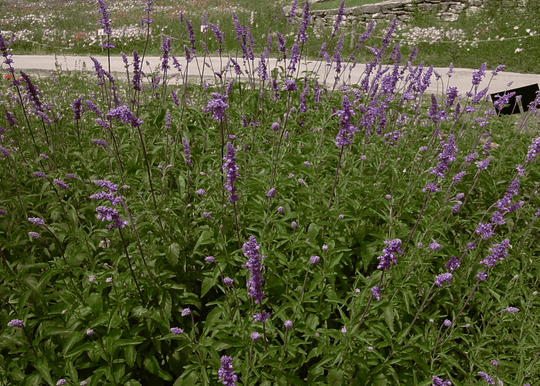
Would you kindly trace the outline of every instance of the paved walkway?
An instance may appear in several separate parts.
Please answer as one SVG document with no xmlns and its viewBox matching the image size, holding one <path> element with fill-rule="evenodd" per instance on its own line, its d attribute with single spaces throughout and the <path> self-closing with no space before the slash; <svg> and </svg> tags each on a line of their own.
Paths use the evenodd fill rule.
<svg viewBox="0 0 540 386">
<path fill-rule="evenodd" d="M 84 70 L 93 72 L 93 61 L 87 56 L 57 56 L 56 61 L 54 56 L 50 55 L 41 56 L 35 55 L 13 55 L 15 70 L 32 71 L 54 71 L 57 63 L 62 70 Z M 479 87 L 481 89 L 487 87 L 490 81 L 489 92 L 491 93 L 503 91 L 509 88 L 514 88 L 534 84 L 540 84 L 540 74 L 522 74 L 503 71 L 491 79 L 491 71 L 487 71 Z M 446 76 L 449 68 L 435 68 L 444 81 L 444 88 L 441 81 L 436 82 L 433 75 L 431 85 L 426 92 L 431 93 L 441 93 L 448 86 L 457 87 L 460 94 L 463 94 L 471 89 L 471 84 L 473 69 L 466 69 L 456 68 L 450 79 Z M 213 70 L 202 64 L 202 58 L 197 58 L 198 63 L 194 60 L 188 65 L 188 76 L 193 78 L 200 77 L 199 68 L 204 68 L 206 79 L 213 79 Z M 320 66 L 316 61 L 301 62 L 300 73 L 305 70 L 318 72 L 320 80 L 325 78 L 326 65 Z M 211 57 L 206 59 L 207 63 L 217 72 L 227 64 L 228 58 Z M 124 64 L 121 57 L 111 57 L 111 72 L 125 73 Z M 353 84 L 359 80 L 364 70 L 365 65 L 358 65 L 349 73 Z M 155 69 L 160 63 L 159 57 L 145 57 L 144 62 L 149 61 L 151 69 Z M 283 62 L 279 62 L 275 59 L 269 59 L 269 71 L 278 66 L 283 66 Z M 107 57 L 96 56 L 106 70 L 108 68 Z M 327 83 L 334 83 L 335 70 L 331 70 L 327 77 Z M 186 65 L 185 58 L 179 58 L 183 69 Z M 148 73 L 148 68 L 145 64 L 144 70 Z M 255 59 L 255 67 L 260 60 Z M 344 76 L 349 77 L 348 69 Z M 238 62 L 242 67 L 242 59 Z M 513 81 L 511 87 L 506 86 Z"/>
</svg>

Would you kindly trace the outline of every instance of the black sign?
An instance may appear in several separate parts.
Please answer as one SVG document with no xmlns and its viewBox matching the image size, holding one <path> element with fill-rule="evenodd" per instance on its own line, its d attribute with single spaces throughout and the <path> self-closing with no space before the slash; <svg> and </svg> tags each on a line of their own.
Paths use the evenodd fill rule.
<svg viewBox="0 0 540 386">
<path fill-rule="evenodd" d="M 506 94 L 513 92 L 516 94 L 509 99 L 509 105 L 502 108 L 500 112 L 496 109 L 495 109 L 498 114 L 502 114 L 509 115 L 513 114 L 520 113 L 520 109 L 516 101 L 516 97 L 521 96 L 521 103 L 524 112 L 528 111 L 528 105 L 536 99 L 539 88 L 538 84 L 531 85 L 505 91 L 496 93 L 490 94 L 492 101 L 495 102 L 501 97 Z"/>
</svg>

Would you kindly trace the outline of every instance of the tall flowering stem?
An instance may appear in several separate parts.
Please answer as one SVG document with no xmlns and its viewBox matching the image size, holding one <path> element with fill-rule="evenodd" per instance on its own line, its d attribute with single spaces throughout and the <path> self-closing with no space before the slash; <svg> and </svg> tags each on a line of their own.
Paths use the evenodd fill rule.
<svg viewBox="0 0 540 386">
<path fill-rule="evenodd" d="M 336 137 L 335 145 L 340 148 L 340 152 L 337 166 L 334 178 L 334 182 L 328 208 L 330 209 L 332 204 L 332 200 L 334 196 L 337 183 L 337 179 L 343 153 L 345 146 L 351 145 L 354 134 L 358 130 L 351 122 L 351 118 L 357 114 L 354 111 L 353 106 L 349 100 L 347 94 L 344 94 L 342 102 L 342 109 L 336 112 L 336 116 L 340 118 L 340 131 Z"/>
<path fill-rule="evenodd" d="M 47 230 L 51 234 L 58 244 L 61 252 L 61 256 L 64 262 L 65 267 L 69 274 L 72 287 L 81 302 L 83 302 L 82 294 L 80 292 L 79 287 L 75 285 L 74 276 L 73 272 L 70 267 L 65 256 L 65 250 L 62 244 L 55 234 L 45 223 L 41 218 L 28 218 L 28 221 L 34 224 L 34 225 L 41 226 Z"/>
<path fill-rule="evenodd" d="M 239 229 L 238 224 L 238 219 L 236 203 L 239 199 L 236 193 L 237 188 L 234 186 L 237 176 L 237 172 L 239 168 L 236 164 L 236 160 L 235 155 L 236 151 L 230 141 L 227 144 L 227 155 L 223 159 L 224 162 L 222 166 L 222 170 L 226 172 L 226 177 L 225 188 L 230 194 L 228 198 L 229 202 L 233 203 L 235 215 L 235 222 L 238 240 L 239 247 L 241 246 Z"/>
<path fill-rule="evenodd" d="M 37 360 L 39 358 L 38 354 L 26 329 L 22 320 L 19 319 L 13 320 L 7 326 L 21 328 L 24 332 L 24 333 L 35 356 Z M 8 306 L 12 308 L 16 315 L 18 315 L 17 309 L 11 304 L 11 302 L 1 296 L 0 295 L 0 299 L 4 301 Z"/>
<path fill-rule="evenodd" d="M 262 277 L 262 271 L 264 268 L 261 263 L 261 259 L 264 259 L 264 256 L 258 254 L 260 248 L 255 237 L 250 235 L 249 241 L 243 244 L 242 248 L 244 256 L 248 258 L 246 265 L 250 272 L 250 278 L 247 283 L 248 291 L 248 296 L 254 299 L 255 304 L 260 304 L 263 326 L 265 348 L 267 344 L 266 338 L 265 323 L 266 318 L 264 317 L 265 313 L 262 308 L 262 301 L 265 295 L 261 288 L 264 281 Z"/>
<path fill-rule="evenodd" d="M 9 67 L 7 69 L 11 74 L 13 80 L 9 87 L 15 87 L 17 91 L 18 96 L 18 100 L 21 105 L 28 129 L 31 136 L 32 140 L 36 153 L 36 156 L 40 154 L 31 126 L 26 108 L 23 99 L 20 89 L 20 83 L 15 74 L 15 70 L 12 64 L 14 60 L 10 58 L 14 55 L 10 52 L 8 50 L 6 42 L 3 38 L 2 34 L 0 32 L 0 49 L 1 53 L 4 58 L 3 64 L 5 64 Z M 8 116 L 8 114 L 5 115 Z"/>
<path fill-rule="evenodd" d="M 495 266 L 497 262 L 505 259 L 508 253 L 507 248 L 510 247 L 509 239 L 505 239 L 499 244 L 494 244 L 489 250 L 490 254 L 486 258 L 479 262 L 479 264 L 487 266 L 483 271 L 478 273 L 477 277 L 477 281 L 465 303 L 458 313 L 447 327 L 443 333 L 437 340 L 435 344 L 434 348 L 432 352 L 432 359 L 435 355 L 438 345 L 449 330 L 455 323 L 466 307 L 471 299 L 481 281 L 485 281 L 487 277 L 486 273 L 488 269 Z"/>
<path fill-rule="evenodd" d="M 142 292 L 134 272 L 130 257 L 124 237 L 122 231 L 120 227 L 118 227 L 119 234 L 121 238 L 129 268 L 133 279 L 137 288 L 140 298 L 142 304 L 145 305 L 146 303 Z"/>
<path fill-rule="evenodd" d="M 116 48 L 114 44 L 110 43 L 110 36 L 112 32 L 110 27 L 110 23 L 109 14 L 107 10 L 109 7 L 104 4 L 103 0 L 97 0 L 100 7 L 99 11 L 102 15 L 102 17 L 98 22 L 103 26 L 105 34 L 107 35 L 107 42 L 102 44 L 101 43 L 101 47 L 107 49 L 108 65 L 108 72 L 111 73 L 110 58 L 110 48 Z"/>
<path fill-rule="evenodd" d="M 383 243 L 387 245 L 383 250 L 383 254 L 378 257 L 379 263 L 377 269 L 382 270 L 381 276 L 377 287 L 373 287 L 371 291 L 371 295 L 369 300 L 358 324 L 352 334 L 356 334 L 364 319 L 368 309 L 374 297 L 378 300 L 380 299 L 380 292 L 384 274 L 387 270 L 391 268 L 392 264 L 397 264 L 397 255 L 402 255 L 401 247 L 402 241 L 399 239 L 395 239 L 391 241 L 387 240 Z"/>
</svg>

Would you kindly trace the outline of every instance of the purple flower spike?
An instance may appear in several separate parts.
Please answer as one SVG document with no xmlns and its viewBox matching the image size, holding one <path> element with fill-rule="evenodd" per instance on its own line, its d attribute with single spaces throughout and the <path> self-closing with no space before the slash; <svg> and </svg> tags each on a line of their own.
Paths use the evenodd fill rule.
<svg viewBox="0 0 540 386">
<path fill-rule="evenodd" d="M 183 332 L 182 328 L 174 327 L 170 329 L 170 332 L 175 335 L 181 335 Z"/>
<path fill-rule="evenodd" d="M 402 252 L 400 248 L 402 241 L 399 239 L 395 239 L 391 241 L 387 240 L 383 244 L 387 245 L 383 250 L 383 254 L 377 258 L 380 262 L 377 267 L 377 269 L 387 270 L 391 267 L 391 263 L 397 264 L 397 258 L 396 254 L 401 255 Z"/>
<path fill-rule="evenodd" d="M 188 308 L 186 308 L 182 311 L 181 316 L 183 317 L 191 314 L 191 310 Z"/>
<path fill-rule="evenodd" d="M 182 138 L 182 141 L 184 149 L 185 162 L 189 164 L 190 163 L 191 163 L 190 153 L 190 149 L 189 144 L 185 138 Z"/>
<path fill-rule="evenodd" d="M 452 383 L 448 380 L 444 381 L 440 378 L 436 376 L 433 376 L 432 381 L 432 386 L 452 386 Z"/>
<path fill-rule="evenodd" d="M 239 168 L 236 164 L 235 152 L 236 152 L 231 142 L 227 142 L 227 156 L 222 160 L 226 162 L 223 163 L 222 169 L 226 171 L 226 175 L 227 179 L 225 183 L 225 189 L 231 193 L 228 198 L 229 202 L 233 203 L 239 200 L 239 198 L 236 194 L 237 188 L 233 186 L 237 176 L 237 172 Z"/>
<path fill-rule="evenodd" d="M 215 262 L 215 258 L 213 256 L 209 256 L 205 258 L 205 261 L 209 263 L 213 263 Z"/>
<path fill-rule="evenodd" d="M 29 232 L 28 235 L 34 239 L 37 239 L 41 236 L 36 232 Z"/>
<path fill-rule="evenodd" d="M 380 302 L 380 295 L 381 297 L 380 288 L 376 286 L 375 286 L 371 288 L 371 290 L 372 296 L 376 298 L 378 302 L 379 300 Z"/>
<path fill-rule="evenodd" d="M 98 145 L 99 146 L 106 147 L 107 145 L 107 144 L 104 140 L 96 139 L 92 139 L 92 141 L 93 143 Z"/>
<path fill-rule="evenodd" d="M 498 361 L 496 360 L 492 360 L 491 363 L 493 366 L 498 366 Z"/>
<path fill-rule="evenodd" d="M 516 313 L 520 311 L 518 308 L 514 307 L 507 307 L 505 310 L 506 312 L 511 313 Z"/>
<path fill-rule="evenodd" d="M 274 197 L 276 192 L 275 189 L 276 188 L 271 188 L 268 192 L 266 196 L 269 197 Z"/>
<path fill-rule="evenodd" d="M 41 178 L 45 178 L 46 176 L 47 175 L 43 172 L 33 172 L 33 175 L 36 177 Z"/>
<path fill-rule="evenodd" d="M 442 287 L 443 283 L 445 283 L 450 284 L 450 280 L 451 280 L 453 276 L 452 273 L 444 273 L 435 277 L 435 284 L 439 286 L 440 287 Z"/>
<path fill-rule="evenodd" d="M 487 278 L 487 274 L 484 272 L 479 272 L 476 276 L 478 280 L 483 281 L 485 281 Z"/>
<path fill-rule="evenodd" d="M 263 312 L 259 314 L 257 313 L 253 315 L 254 321 L 255 322 L 265 322 L 267 318 L 269 318 L 271 315 L 267 312 L 263 311 Z"/>
<path fill-rule="evenodd" d="M 313 265 L 317 264 L 320 260 L 320 257 L 318 256 L 312 256 L 310 259 L 310 263 Z"/>
<path fill-rule="evenodd" d="M 12 319 L 7 325 L 8 327 L 23 328 L 24 325 L 23 320 L 16 319 Z"/>
<path fill-rule="evenodd" d="M 452 256 L 448 261 L 446 265 L 444 266 L 448 269 L 453 272 L 456 269 L 460 267 L 460 265 L 461 259 L 457 259 L 457 257 L 456 256 Z"/>
<path fill-rule="evenodd" d="M 215 92 L 211 94 L 214 100 L 208 100 L 207 106 L 204 110 L 204 112 L 212 112 L 212 116 L 216 121 L 220 121 L 225 115 L 225 110 L 228 106 L 224 99 L 227 98 L 227 95 L 222 95 Z"/>
<path fill-rule="evenodd" d="M 452 324 L 452 322 L 450 320 L 446 319 L 443 323 L 446 327 L 450 327 Z"/>
<path fill-rule="evenodd" d="M 219 378 L 224 386 L 235 386 L 237 381 L 237 377 L 233 371 L 232 361 L 232 357 L 228 356 L 221 356 L 221 367 L 218 371 Z"/>
<path fill-rule="evenodd" d="M 127 225 L 126 221 L 121 220 L 120 216 L 116 210 L 108 207 L 102 206 L 96 207 L 97 217 L 103 221 L 114 221 L 108 225 L 108 229 L 115 228 L 123 228 Z"/>
<path fill-rule="evenodd" d="M 260 259 L 265 257 L 258 254 L 259 248 L 260 248 L 254 236 L 250 236 L 249 241 L 243 244 L 243 250 L 244 256 L 248 258 L 246 266 L 250 271 L 250 279 L 247 284 L 248 290 L 248 296 L 249 296 L 255 299 L 255 303 L 260 303 L 264 297 L 264 294 L 262 290 L 262 284 L 264 281 L 261 274 L 262 268 Z"/>
<path fill-rule="evenodd" d="M 281 214 L 282 214 L 284 210 L 283 206 L 279 206 L 281 207 L 278 207 L 277 212 Z"/>
<path fill-rule="evenodd" d="M 44 226 L 44 220 L 43 220 L 40 218 L 28 218 L 28 221 L 36 225 L 40 226 Z"/>
<path fill-rule="evenodd" d="M 288 328 L 286 329 L 292 328 L 293 324 L 294 323 L 290 320 L 286 320 L 284 323 L 285 328 Z"/>
<path fill-rule="evenodd" d="M 441 245 L 436 242 L 434 242 L 429 245 L 430 250 L 437 251 L 441 249 Z"/>
<path fill-rule="evenodd" d="M 259 340 L 261 336 L 258 332 L 253 332 L 251 335 L 251 339 L 254 341 Z"/>
<path fill-rule="evenodd" d="M 230 277 L 225 277 L 223 280 L 224 284 L 230 287 L 231 286 L 232 286 L 234 282 L 233 279 L 229 278 Z"/>
<path fill-rule="evenodd" d="M 487 373 L 481 371 L 477 373 L 479 374 L 478 375 L 482 377 L 489 385 L 495 385 L 494 381 L 493 380 Z"/>
<path fill-rule="evenodd" d="M 487 157 L 485 160 L 481 161 L 477 161 L 476 164 L 479 170 L 486 170 L 490 162 L 491 157 Z"/>
<path fill-rule="evenodd" d="M 494 244 L 489 250 L 490 254 L 483 260 L 478 263 L 480 264 L 484 264 L 488 267 L 492 267 L 496 265 L 499 260 L 504 260 L 508 253 L 507 249 L 509 245 L 509 239 L 505 239 L 504 241 L 499 244 Z"/>
<path fill-rule="evenodd" d="M 66 385 L 66 380 L 64 379 L 59 379 L 56 384 L 56 386 L 61 386 Z"/>
<path fill-rule="evenodd" d="M 109 192 L 115 192 L 118 190 L 118 186 L 117 185 L 105 180 L 95 180 L 92 182 L 100 187 L 109 189 Z"/>
<path fill-rule="evenodd" d="M 477 226 L 476 233 L 481 234 L 483 239 L 487 239 L 494 235 L 494 231 L 492 229 L 492 224 L 490 223 L 479 223 L 478 228 Z"/>
<path fill-rule="evenodd" d="M 342 102 L 342 109 L 336 112 L 336 114 L 340 119 L 340 131 L 336 137 L 335 145 L 338 147 L 342 147 L 351 144 L 355 132 L 360 131 L 351 123 L 351 119 L 357 114 L 354 111 L 353 104 L 349 100 L 347 94 L 344 94 Z"/>
<path fill-rule="evenodd" d="M 56 185 L 57 185 L 61 188 L 65 190 L 67 190 L 69 189 L 67 184 L 60 180 L 56 179 L 53 180 Z"/>
</svg>

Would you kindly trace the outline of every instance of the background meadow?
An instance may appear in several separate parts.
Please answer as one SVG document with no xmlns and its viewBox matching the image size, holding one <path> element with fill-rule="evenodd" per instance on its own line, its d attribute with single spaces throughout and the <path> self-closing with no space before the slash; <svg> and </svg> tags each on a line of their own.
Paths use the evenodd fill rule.
<svg viewBox="0 0 540 386">
<path fill-rule="evenodd" d="M 309 5 L 292 3 L 302 14 L 297 19 L 289 12 L 265 15 L 280 28 L 257 37 L 250 12 L 229 13 L 218 22 L 209 11 L 202 29 L 188 12 L 173 19 L 185 41 L 175 46 L 171 37 L 158 44 L 150 30 L 157 27 L 160 3 L 142 3 L 144 40 L 126 49 L 114 36 L 113 6 L 99 2 L 92 11 L 95 28 L 104 28 L 103 52 L 125 52 L 126 74 L 109 74 L 107 63 L 94 62 L 94 72 L 57 72 L 42 76 L 20 72 L 11 56 L 23 43 L 0 38 L 3 64 L 0 159 L 0 250 L 3 264 L 1 285 L 0 380 L 5 385 L 378 385 L 537 385 L 540 374 L 538 332 L 539 224 L 538 97 L 525 115 L 499 117 L 496 110 L 507 104 L 509 94 L 492 104 L 478 85 L 481 78 L 497 76 L 499 62 L 480 63 L 471 80 L 471 90 L 459 95 L 448 74 L 436 74 L 416 50 L 408 52 L 392 40 L 400 30 L 396 23 L 368 27 L 355 41 L 353 56 L 345 51 L 340 19 L 325 32 L 328 44 L 320 50 L 319 65 L 335 69 L 336 78 L 319 79 L 296 69 L 311 48 Z M 212 68 L 213 81 L 186 82 L 186 67 L 210 55 L 223 57 L 222 68 Z M 367 70 L 356 84 L 347 80 L 348 67 L 367 57 Z M 443 95 L 426 95 L 428 84 L 441 79 L 447 87 Z M 160 54 L 162 64 L 154 70 L 143 67 L 145 54 Z M 267 71 L 271 54 L 283 61 L 280 70 Z"/>
</svg>

